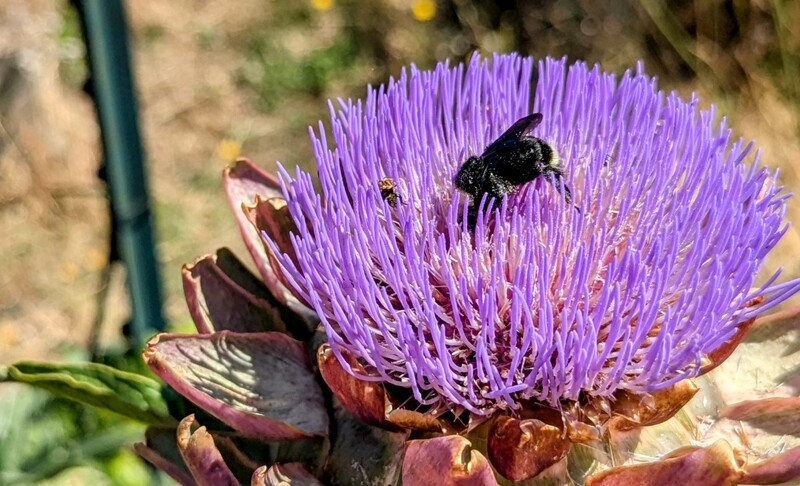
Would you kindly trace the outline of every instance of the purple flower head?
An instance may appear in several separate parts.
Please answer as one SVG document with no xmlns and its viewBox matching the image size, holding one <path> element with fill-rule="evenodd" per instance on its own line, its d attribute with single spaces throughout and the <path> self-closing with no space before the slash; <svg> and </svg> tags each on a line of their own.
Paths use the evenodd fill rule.
<svg viewBox="0 0 800 486">
<path fill-rule="evenodd" d="M 758 154 L 749 158 L 750 145 L 734 140 L 724 121 L 716 123 L 714 110 L 699 111 L 698 102 L 658 91 L 655 81 L 638 70 L 619 77 L 579 63 L 548 59 L 539 62 L 534 82 L 534 60 L 505 54 L 452 67 L 442 63 L 432 71 L 411 70 L 367 94 L 366 101 L 342 101 L 331 105 L 332 124 L 312 134 L 322 192 L 316 192 L 309 173 L 281 174 L 283 192 L 298 232 L 291 238 L 296 256 L 275 255 L 293 290 L 319 314 L 333 350 L 343 366 L 363 380 L 380 381 L 412 390 L 415 400 L 434 412 L 460 407 L 478 415 L 518 408 L 528 399 L 554 406 L 583 397 L 608 397 L 620 390 L 646 394 L 698 374 L 706 356 L 734 337 L 740 325 L 800 290 L 800 280 L 774 286 L 777 274 L 758 287 L 755 279 L 763 260 L 784 233 L 785 199 L 773 173 L 760 165 Z M 563 187 L 539 177 L 501 200 L 484 198 L 474 229 L 465 222 L 471 198 L 454 188 L 454 176 L 467 158 L 480 153 L 518 119 L 538 111 L 544 119 L 531 133 L 557 150 L 565 172 L 563 183 L 572 190 L 572 203 L 562 197 Z M 346 355 L 358 358 L 367 373 L 350 368 Z M 387 198 L 387 177 L 396 196 Z"/>
</svg>

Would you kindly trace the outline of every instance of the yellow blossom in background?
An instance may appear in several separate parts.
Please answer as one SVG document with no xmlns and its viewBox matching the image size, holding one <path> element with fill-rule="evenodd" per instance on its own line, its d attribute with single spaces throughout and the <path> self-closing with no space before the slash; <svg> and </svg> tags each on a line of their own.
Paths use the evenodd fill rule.
<svg viewBox="0 0 800 486">
<path fill-rule="evenodd" d="M 62 264 L 58 271 L 58 277 L 61 282 L 66 284 L 73 283 L 78 277 L 80 273 L 80 267 L 74 262 L 69 261 Z"/>
<path fill-rule="evenodd" d="M 431 20 L 436 14 L 436 4 L 434 0 L 414 0 L 412 7 L 412 14 L 416 20 L 424 22 Z"/>
<path fill-rule="evenodd" d="M 242 147 L 240 142 L 228 138 L 221 140 L 217 147 L 217 155 L 226 162 L 233 162 L 240 156 Z"/>
<path fill-rule="evenodd" d="M 332 8 L 334 4 L 334 0 L 311 0 L 311 5 L 314 9 L 322 11 L 328 10 Z"/>
<path fill-rule="evenodd" d="M 16 345 L 20 342 L 20 337 L 18 329 L 14 326 L 10 324 L 0 325 L 0 346 L 5 346 L 7 347 Z"/>
<path fill-rule="evenodd" d="M 84 261 L 85 265 L 89 270 L 96 271 L 101 269 L 107 265 L 108 262 L 107 253 L 97 248 L 92 248 L 86 253 Z"/>
</svg>

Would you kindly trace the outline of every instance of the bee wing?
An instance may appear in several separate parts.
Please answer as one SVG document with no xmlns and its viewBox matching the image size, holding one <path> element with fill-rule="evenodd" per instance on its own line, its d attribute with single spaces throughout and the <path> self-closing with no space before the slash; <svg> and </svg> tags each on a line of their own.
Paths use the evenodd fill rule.
<svg viewBox="0 0 800 486">
<path fill-rule="evenodd" d="M 522 118 L 516 122 L 498 138 L 487 147 L 482 155 L 484 158 L 488 157 L 490 158 L 497 154 L 509 149 L 527 132 L 533 129 L 541 123 L 543 116 L 541 113 L 535 113 Z"/>
</svg>

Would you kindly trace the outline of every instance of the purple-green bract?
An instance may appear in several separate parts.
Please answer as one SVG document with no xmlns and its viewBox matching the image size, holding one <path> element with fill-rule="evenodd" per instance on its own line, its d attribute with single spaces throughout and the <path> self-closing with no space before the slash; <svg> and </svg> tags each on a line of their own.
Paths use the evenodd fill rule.
<svg viewBox="0 0 800 486">
<path fill-rule="evenodd" d="M 331 106 L 332 126 L 312 133 L 321 186 L 318 194 L 308 173 L 280 173 L 284 196 L 298 229 L 292 240 L 297 260 L 280 253 L 277 259 L 296 293 L 318 312 L 341 364 L 354 373 L 342 355 L 356 356 L 366 367 L 357 377 L 410 388 L 419 403 L 431 405 L 431 413 L 462 408 L 483 415 L 504 409 L 516 409 L 529 399 L 552 405 L 584 396 L 606 397 L 621 389 L 640 392 L 659 390 L 699 372 L 703 357 L 736 335 L 738 325 L 786 299 L 800 288 L 800 281 L 756 286 L 755 277 L 764 259 L 785 231 L 785 194 L 743 141 L 734 141 L 726 124 L 715 121 L 714 111 L 699 111 L 698 102 L 658 91 L 655 81 L 638 70 L 618 77 L 580 63 L 568 66 L 565 60 L 540 60 L 534 81 L 534 60 L 501 54 L 488 61 L 475 56 L 468 65 L 438 65 L 432 72 L 412 69 L 386 85 L 369 91 L 365 101 L 341 101 Z M 479 218 L 474 232 L 463 223 L 469 199 L 454 188 L 453 177 L 466 158 L 479 153 L 518 119 L 533 112 L 542 112 L 544 121 L 530 134 L 546 141 L 560 153 L 575 206 L 567 203 L 554 186 L 541 177 L 494 205 Z M 394 205 L 380 196 L 379 180 L 393 178 L 399 197 Z"/>
</svg>

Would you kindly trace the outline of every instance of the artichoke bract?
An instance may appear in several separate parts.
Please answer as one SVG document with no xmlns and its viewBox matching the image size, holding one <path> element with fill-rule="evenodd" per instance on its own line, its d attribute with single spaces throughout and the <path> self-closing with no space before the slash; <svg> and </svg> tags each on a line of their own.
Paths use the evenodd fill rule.
<svg viewBox="0 0 800 486">
<path fill-rule="evenodd" d="M 660 91 L 640 67 L 619 77 L 581 63 L 503 55 L 483 59 L 477 55 L 466 65 L 439 64 L 432 72 L 410 68 L 384 86 L 369 90 L 365 100 L 331 102 L 331 125 L 311 129 L 321 191 L 307 172 L 281 170 L 277 179 L 243 159 L 224 171 L 224 183 L 261 280 L 225 249 L 183 268 L 187 301 L 200 335 L 159 335 L 150 342 L 144 356 L 151 368 L 179 393 L 211 416 L 205 428 L 191 415 L 180 424 L 174 452 L 163 431 L 153 431 L 139 453 L 186 484 L 492 484 L 520 481 L 565 484 L 777 484 L 799 476 L 800 448 L 751 460 L 724 438 L 699 436 L 699 417 L 686 406 L 699 391 L 694 379 L 721 364 L 757 325 L 761 316 L 800 290 L 800 279 L 777 284 L 777 274 L 760 284 L 756 277 L 765 258 L 786 230 L 786 196 L 750 144 L 737 140 L 711 109 Z M 552 150 L 560 181 L 535 178 L 497 197 L 461 193 L 453 182 L 462 164 L 480 154 L 519 119 L 540 112 L 526 137 Z M 645 440 L 652 426 L 661 427 L 657 447 Z M 493 167 L 487 166 L 481 180 L 491 181 Z"/>
</svg>

